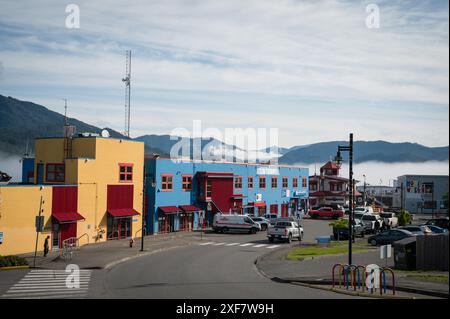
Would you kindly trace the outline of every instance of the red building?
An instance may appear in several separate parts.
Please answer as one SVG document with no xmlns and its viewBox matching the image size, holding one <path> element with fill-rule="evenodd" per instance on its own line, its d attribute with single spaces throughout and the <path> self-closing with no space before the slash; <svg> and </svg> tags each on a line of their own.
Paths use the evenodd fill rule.
<svg viewBox="0 0 450 319">
<path fill-rule="evenodd" d="M 309 186 L 310 194 L 309 201 L 310 207 L 331 205 L 334 204 L 338 204 L 342 206 L 349 204 L 348 188 L 349 184 L 349 178 L 340 177 L 340 167 L 335 163 L 330 161 L 320 168 L 320 175 L 314 175 L 309 177 Z M 355 192 L 355 197 L 359 197 L 363 195 L 356 191 Z"/>
</svg>

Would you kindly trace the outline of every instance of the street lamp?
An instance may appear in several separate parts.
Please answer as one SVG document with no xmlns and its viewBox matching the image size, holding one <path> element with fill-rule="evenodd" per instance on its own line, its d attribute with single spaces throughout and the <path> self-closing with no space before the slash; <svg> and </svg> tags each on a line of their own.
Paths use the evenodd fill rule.
<svg viewBox="0 0 450 319">
<path fill-rule="evenodd" d="M 343 146 L 338 146 L 338 150 L 335 159 L 334 159 L 339 168 L 342 165 L 343 159 L 341 155 L 341 151 L 345 151 L 349 152 L 349 211 L 349 243 L 348 260 L 348 264 L 352 266 L 352 252 L 353 230 L 353 214 L 354 210 L 353 203 L 354 196 L 353 165 L 353 133 L 350 133 L 349 138 L 349 145 Z"/>
</svg>

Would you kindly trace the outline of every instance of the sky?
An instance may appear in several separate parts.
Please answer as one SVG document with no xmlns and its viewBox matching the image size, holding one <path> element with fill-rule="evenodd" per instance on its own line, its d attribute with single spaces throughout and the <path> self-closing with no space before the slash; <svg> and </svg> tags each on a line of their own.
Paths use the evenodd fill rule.
<svg viewBox="0 0 450 319">
<path fill-rule="evenodd" d="M 60 113 L 64 112 L 62 97 L 68 99 L 68 115 L 97 126 L 124 131 L 124 100 L 125 50 L 132 50 L 131 137 L 147 134 L 167 134 L 177 127 L 192 130 L 193 120 L 201 120 L 203 128 L 279 128 L 279 146 L 287 147 L 325 141 L 348 139 L 348 132 L 354 132 L 356 140 L 385 140 L 393 142 L 415 142 L 429 146 L 445 146 L 449 144 L 449 33 L 448 1 L 354 1 L 234 0 L 94 1 L 15 1 L 1 0 L 0 5 L 0 94 L 38 103 Z M 66 6 L 72 3 L 80 8 L 80 28 L 66 28 Z M 368 4 L 376 4 L 379 9 L 379 28 L 367 28 Z"/>
</svg>

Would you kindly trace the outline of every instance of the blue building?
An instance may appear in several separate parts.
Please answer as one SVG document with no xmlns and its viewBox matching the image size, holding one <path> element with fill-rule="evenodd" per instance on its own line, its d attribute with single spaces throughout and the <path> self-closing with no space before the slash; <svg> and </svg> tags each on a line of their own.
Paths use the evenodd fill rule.
<svg viewBox="0 0 450 319">
<path fill-rule="evenodd" d="M 170 159 L 158 158 L 145 158 L 145 165 L 146 196 L 147 228 L 148 233 L 159 233 L 186 230 L 194 230 L 211 224 L 215 213 L 235 213 L 253 216 L 265 216 L 269 214 L 281 217 L 295 216 L 302 210 L 306 211 L 309 188 L 308 182 L 309 170 L 305 168 L 293 166 L 277 166 L 261 164 L 212 162 L 200 161 L 174 161 Z M 199 216 L 204 214 L 204 225 L 199 225 Z"/>
</svg>

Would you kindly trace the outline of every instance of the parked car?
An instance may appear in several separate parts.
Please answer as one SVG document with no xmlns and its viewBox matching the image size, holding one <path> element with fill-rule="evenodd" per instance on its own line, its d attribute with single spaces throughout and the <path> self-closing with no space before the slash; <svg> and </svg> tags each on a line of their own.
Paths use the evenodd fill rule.
<svg viewBox="0 0 450 319">
<path fill-rule="evenodd" d="M 336 219 L 340 218 L 344 216 L 344 211 L 342 210 L 336 210 L 331 207 L 321 207 L 320 209 L 316 210 L 311 210 L 310 209 L 309 214 L 313 219 L 322 218 L 331 218 Z"/>
<path fill-rule="evenodd" d="M 381 228 L 382 221 L 380 216 L 375 214 L 367 213 L 366 213 L 361 216 L 361 220 L 364 225 L 366 233 L 369 234 L 375 233 L 375 228 L 376 230 L 375 223 L 378 222 Z"/>
<path fill-rule="evenodd" d="M 403 229 L 391 229 L 372 236 L 368 238 L 368 243 L 374 246 L 381 245 L 385 245 L 392 244 L 397 241 L 402 240 L 402 239 L 415 236 L 414 234 L 407 230 Z"/>
<path fill-rule="evenodd" d="M 370 206 L 357 206 L 356 208 L 355 206 L 354 213 L 366 213 L 373 214 L 374 212 L 372 207 Z"/>
<path fill-rule="evenodd" d="M 447 229 L 448 231 L 449 227 L 449 219 L 448 217 L 446 218 L 437 218 L 429 220 L 426 223 L 427 226 L 430 225 L 436 226 Z"/>
<path fill-rule="evenodd" d="M 444 233 L 448 233 L 448 229 L 442 228 L 438 226 L 432 225 L 426 225 L 432 232 L 437 234 Z"/>
<path fill-rule="evenodd" d="M 361 220 L 357 219 L 353 219 L 353 239 L 357 236 L 364 238 L 365 234 L 365 229 L 364 225 Z M 349 228 L 347 227 L 341 228 L 333 227 L 333 236 L 335 240 L 342 239 L 348 239 L 349 237 Z"/>
<path fill-rule="evenodd" d="M 406 226 L 403 226 L 398 229 L 403 229 L 411 232 L 414 234 L 421 235 L 425 235 L 430 234 L 433 232 L 425 225 L 421 225 L 415 226 L 410 225 Z"/>
<path fill-rule="evenodd" d="M 264 231 L 269 227 L 270 223 L 271 222 L 267 219 L 263 217 L 252 217 L 252 220 L 255 222 L 259 223 L 261 227 L 261 230 Z"/>
<path fill-rule="evenodd" d="M 235 214 L 224 214 L 218 213 L 214 215 L 213 224 L 213 230 L 216 232 L 221 232 L 226 233 L 234 231 L 237 232 L 245 232 L 254 234 L 261 229 L 261 225 L 252 220 L 252 218 L 245 215 Z"/>
<path fill-rule="evenodd" d="M 268 228 L 267 232 L 267 236 L 270 243 L 274 242 L 275 239 L 281 240 L 285 241 L 289 243 L 296 237 L 300 242 L 303 237 L 303 227 L 295 222 L 289 221 L 279 221 L 273 226 Z"/>
<path fill-rule="evenodd" d="M 380 214 L 380 216 L 383 220 L 383 223 L 391 228 L 397 227 L 398 225 L 398 219 L 395 214 L 396 213 L 390 212 L 384 212 Z"/>
</svg>

